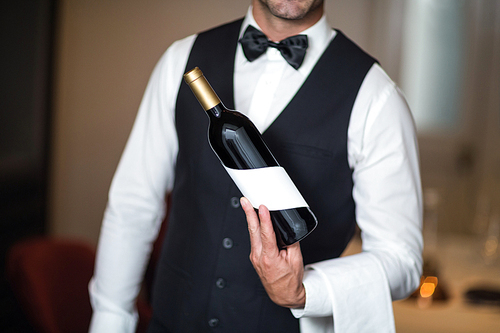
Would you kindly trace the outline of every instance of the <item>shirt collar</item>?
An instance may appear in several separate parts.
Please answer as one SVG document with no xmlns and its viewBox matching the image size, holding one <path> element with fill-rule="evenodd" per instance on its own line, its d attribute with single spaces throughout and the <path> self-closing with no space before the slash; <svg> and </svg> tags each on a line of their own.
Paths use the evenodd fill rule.
<svg viewBox="0 0 500 333">
<path fill-rule="evenodd" d="M 309 46 L 303 63 L 299 69 L 300 72 L 309 73 L 316 62 L 328 45 L 336 33 L 330 26 L 324 13 L 319 21 L 309 28 L 300 33 L 308 36 L 308 40 Z M 245 17 L 241 27 L 239 38 L 241 38 L 248 25 L 251 25 L 262 31 L 262 30 L 254 19 L 252 12 L 252 6 L 250 6 Z M 242 48 L 238 43 L 238 47 Z"/>
</svg>

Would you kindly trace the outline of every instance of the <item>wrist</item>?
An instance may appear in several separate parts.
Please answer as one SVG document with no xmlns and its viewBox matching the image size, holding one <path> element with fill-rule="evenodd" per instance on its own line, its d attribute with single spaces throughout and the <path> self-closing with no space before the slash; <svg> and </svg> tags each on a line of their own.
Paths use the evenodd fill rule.
<svg viewBox="0 0 500 333">
<path fill-rule="evenodd" d="M 306 295 L 305 288 L 303 284 L 300 284 L 299 290 L 298 293 L 297 301 L 295 305 L 289 308 L 298 309 L 304 309 L 306 301 Z"/>
</svg>

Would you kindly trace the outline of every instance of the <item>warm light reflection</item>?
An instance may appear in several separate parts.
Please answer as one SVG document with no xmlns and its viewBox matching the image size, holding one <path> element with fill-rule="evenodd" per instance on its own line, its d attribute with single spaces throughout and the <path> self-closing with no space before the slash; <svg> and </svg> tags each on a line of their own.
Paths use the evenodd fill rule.
<svg viewBox="0 0 500 333">
<path fill-rule="evenodd" d="M 484 245 L 484 249 L 483 251 L 485 256 L 493 256 L 496 252 L 498 248 L 498 241 L 497 237 L 493 236 L 489 236 Z"/>
<path fill-rule="evenodd" d="M 438 281 L 437 277 L 431 276 L 427 276 L 429 277 L 426 277 L 420 288 L 420 296 L 423 298 L 427 298 L 432 296 L 433 295 L 435 290 L 438 283 Z"/>
</svg>

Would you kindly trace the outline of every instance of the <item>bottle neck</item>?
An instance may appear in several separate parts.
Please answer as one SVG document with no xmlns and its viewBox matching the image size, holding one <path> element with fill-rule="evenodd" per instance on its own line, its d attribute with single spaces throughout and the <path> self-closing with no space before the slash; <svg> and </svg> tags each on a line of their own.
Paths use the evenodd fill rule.
<svg viewBox="0 0 500 333">
<path fill-rule="evenodd" d="M 216 118 L 220 118 L 222 114 L 223 110 L 225 110 L 225 108 L 222 103 L 220 103 L 215 106 L 207 110 L 206 111 L 206 112 L 210 118 L 214 117 Z"/>
</svg>

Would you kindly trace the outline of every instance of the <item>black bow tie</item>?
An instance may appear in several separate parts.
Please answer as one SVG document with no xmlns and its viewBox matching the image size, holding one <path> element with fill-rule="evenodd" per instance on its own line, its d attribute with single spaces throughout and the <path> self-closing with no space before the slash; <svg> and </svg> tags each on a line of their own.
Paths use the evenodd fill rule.
<svg viewBox="0 0 500 333">
<path fill-rule="evenodd" d="M 243 36 L 239 41 L 241 44 L 246 58 L 251 62 L 255 60 L 266 51 L 268 47 L 273 47 L 279 50 L 283 57 L 293 68 L 298 69 L 301 65 L 305 56 L 306 50 L 308 46 L 308 39 L 306 35 L 298 35 L 287 38 L 278 43 L 271 42 L 261 31 L 251 26 L 248 26 Z"/>
</svg>

